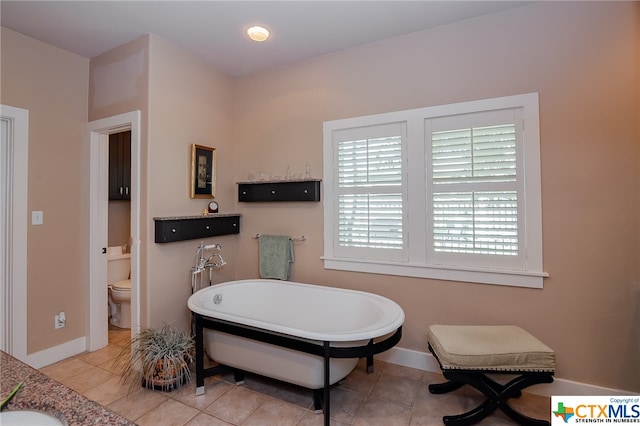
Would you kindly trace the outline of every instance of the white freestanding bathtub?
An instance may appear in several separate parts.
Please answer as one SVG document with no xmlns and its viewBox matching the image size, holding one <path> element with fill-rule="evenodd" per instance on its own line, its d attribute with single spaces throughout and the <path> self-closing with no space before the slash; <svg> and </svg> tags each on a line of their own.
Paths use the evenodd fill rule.
<svg viewBox="0 0 640 426">
<path fill-rule="evenodd" d="M 328 421 L 328 387 L 342 379 L 352 371 L 360 357 L 366 357 L 372 361 L 372 356 L 393 346 L 400 340 L 404 314 L 399 305 L 387 298 L 372 293 L 285 281 L 260 279 L 227 282 L 204 288 L 191 296 L 187 302 L 196 322 L 196 351 L 196 366 L 197 394 L 204 394 L 204 377 L 209 374 L 203 370 L 203 345 L 197 342 L 206 343 L 208 354 L 220 364 L 270 377 L 312 389 L 325 389 L 325 417 Z"/>
</svg>

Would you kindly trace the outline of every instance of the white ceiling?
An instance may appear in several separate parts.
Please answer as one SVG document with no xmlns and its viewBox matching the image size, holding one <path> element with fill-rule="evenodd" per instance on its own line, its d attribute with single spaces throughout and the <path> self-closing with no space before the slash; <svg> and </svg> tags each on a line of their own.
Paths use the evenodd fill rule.
<svg viewBox="0 0 640 426">
<path fill-rule="evenodd" d="M 241 76 L 289 63 L 404 34 L 507 9 L 529 3 L 525 1 L 331 1 L 327 0 L 315 1 L 120 1 L 15 1 L 1 0 L 0 15 L 2 26 L 85 57 L 90 58 L 148 33 L 156 34 L 203 58 L 220 71 L 233 76 Z M 272 37 L 266 43 L 251 42 L 244 34 L 245 29 L 254 24 L 261 24 L 271 29 Z"/>
</svg>

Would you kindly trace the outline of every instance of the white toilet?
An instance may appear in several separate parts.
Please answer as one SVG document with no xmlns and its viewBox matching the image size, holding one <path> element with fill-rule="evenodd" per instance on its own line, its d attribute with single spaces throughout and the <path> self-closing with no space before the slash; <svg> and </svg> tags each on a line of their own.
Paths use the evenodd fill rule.
<svg viewBox="0 0 640 426">
<path fill-rule="evenodd" d="M 130 305 L 131 297 L 130 268 L 131 266 L 130 253 L 122 253 L 122 247 L 109 247 L 108 252 L 108 291 L 110 310 L 110 323 L 115 326 L 121 328 L 131 328 L 131 309 Z"/>
</svg>

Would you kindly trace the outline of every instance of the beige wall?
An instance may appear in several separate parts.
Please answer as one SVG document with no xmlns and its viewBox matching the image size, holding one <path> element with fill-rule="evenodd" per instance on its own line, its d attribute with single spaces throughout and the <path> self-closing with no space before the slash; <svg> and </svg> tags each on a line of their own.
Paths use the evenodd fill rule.
<svg viewBox="0 0 640 426">
<path fill-rule="evenodd" d="M 92 121 L 138 110 L 141 110 L 140 137 L 140 191 L 139 198 L 140 202 L 139 213 L 141 218 L 140 231 L 140 240 L 145 241 L 149 231 L 147 216 L 147 197 L 148 191 L 147 166 L 148 162 L 147 139 L 148 130 L 147 119 L 149 96 L 148 82 L 149 68 L 149 35 L 145 35 L 91 59 L 90 64 L 89 87 L 89 120 Z M 143 260 L 147 258 L 147 245 L 140 243 L 140 300 L 145 300 L 147 287 L 147 275 L 146 264 Z M 109 222 L 121 220 L 126 216 L 120 209 L 110 203 L 109 212 Z M 147 324 L 148 305 L 140 302 L 140 318 L 143 326 Z M 115 238 L 109 233 L 109 244 Z"/>
<path fill-rule="evenodd" d="M 1 103 L 29 110 L 28 212 L 41 209 L 44 213 L 44 225 L 33 226 L 28 220 L 27 239 L 27 318 L 27 353 L 32 353 L 85 336 L 86 305 L 80 302 L 88 298 L 88 255 L 87 251 L 88 219 L 88 149 L 85 143 L 86 135 L 89 60 L 24 36 L 2 27 L 1 34 Z M 65 328 L 54 330 L 54 316 L 61 311 L 65 312 L 67 320 Z"/>
<path fill-rule="evenodd" d="M 131 223 L 131 202 L 127 200 L 119 200 L 117 201 L 109 201 L 108 210 L 108 246 L 121 246 L 130 244 L 131 232 L 130 221 Z"/>
<path fill-rule="evenodd" d="M 231 79 L 160 37 L 148 35 L 114 49 L 91 60 L 89 112 L 91 119 L 104 118 L 138 109 L 142 110 L 141 165 L 141 245 L 141 326 L 159 326 L 167 322 L 185 328 L 189 327 L 190 315 L 185 303 L 191 291 L 190 268 L 195 260 L 197 240 L 161 245 L 154 242 L 154 217 L 200 214 L 208 201 L 189 199 L 190 146 L 195 143 L 216 148 L 217 160 L 217 174 L 221 183 L 215 192 L 223 213 L 233 212 L 233 188 L 224 177 L 232 175 L 231 115 L 232 111 Z M 236 238 L 231 235 L 206 240 L 223 244 L 226 258 L 232 265 Z M 233 279 L 233 268 L 218 271 L 215 278 L 220 281 Z"/>
<path fill-rule="evenodd" d="M 220 205 L 220 213 L 232 213 L 234 208 L 233 159 L 233 147 L 231 130 L 232 108 L 232 86 L 230 78 L 212 69 L 205 63 L 158 36 L 151 36 L 150 51 L 149 102 L 148 177 L 148 213 L 142 220 L 145 226 L 153 227 L 152 217 L 191 215 L 199 215 L 208 203 L 206 199 L 189 199 L 191 143 L 215 148 L 217 157 L 216 172 L 217 178 L 216 199 Z M 163 244 L 154 244 L 152 231 L 142 243 L 146 246 L 148 255 L 146 259 L 147 275 L 145 283 L 147 287 L 148 325 L 161 326 L 164 322 L 187 328 L 190 323 L 190 313 L 185 303 L 191 293 L 190 269 L 195 263 L 196 250 L 200 240 L 194 240 Z M 206 243 L 217 243 L 222 244 L 226 260 L 233 266 L 236 262 L 234 255 L 237 235 L 205 239 Z M 233 267 L 228 267 L 218 271 L 215 277 L 216 282 L 233 279 Z"/>
<path fill-rule="evenodd" d="M 89 98 L 89 122 L 137 110 L 142 110 L 142 134 L 146 135 L 146 114 L 148 99 L 149 36 L 145 35 L 91 59 L 90 64 Z"/>
<path fill-rule="evenodd" d="M 305 243 L 297 243 L 292 275 L 295 280 L 371 291 L 395 299 L 405 310 L 406 320 L 401 347 L 426 352 L 425 332 L 428 323 L 516 324 L 525 327 L 555 349 L 557 356 L 557 377 L 620 389 L 640 391 L 639 242 L 639 155 L 638 36 L 637 3 L 542 2 L 329 55 L 266 73 L 236 80 L 234 123 L 236 154 L 235 180 L 245 180 L 249 172 L 283 174 L 287 164 L 300 171 L 310 160 L 314 177 L 322 177 L 322 122 L 326 120 L 530 92 L 540 93 L 544 247 L 544 267 L 551 275 L 540 290 L 323 270 L 322 203 L 238 204 L 243 220 L 239 262 L 235 265 L 237 279 L 257 276 L 257 243 L 249 237 L 258 232 L 310 236 Z"/>
</svg>

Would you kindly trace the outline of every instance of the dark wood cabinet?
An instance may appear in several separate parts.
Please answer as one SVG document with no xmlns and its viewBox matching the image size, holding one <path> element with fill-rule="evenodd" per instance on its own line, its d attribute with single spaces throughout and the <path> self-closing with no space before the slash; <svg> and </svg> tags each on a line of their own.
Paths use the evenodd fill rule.
<svg viewBox="0 0 640 426">
<path fill-rule="evenodd" d="M 279 181 L 257 182 L 238 182 L 238 202 L 259 202 L 282 201 L 311 201 L 315 202 L 320 201 L 320 180 L 302 180 L 298 181 Z"/>
<path fill-rule="evenodd" d="M 155 224 L 155 243 L 164 243 L 187 240 L 205 238 L 215 236 L 234 234 L 238 234 L 240 230 L 240 215 L 236 214 L 226 214 L 222 215 L 198 216 L 172 217 L 158 217 L 154 218 Z"/>
<path fill-rule="evenodd" d="M 131 131 L 120 132 L 109 135 L 109 200 L 130 200 L 131 196 Z"/>
</svg>

